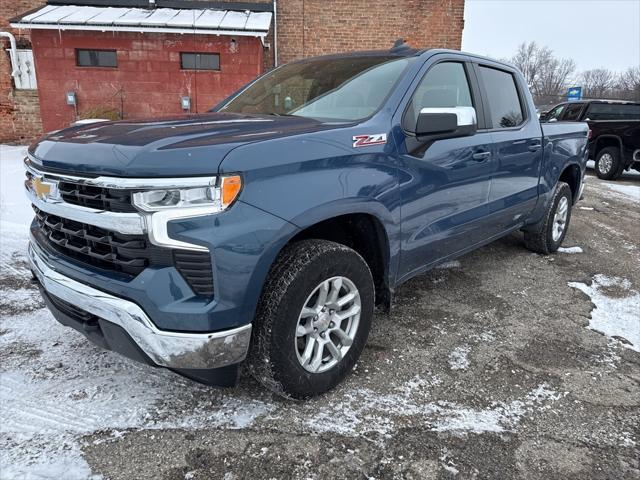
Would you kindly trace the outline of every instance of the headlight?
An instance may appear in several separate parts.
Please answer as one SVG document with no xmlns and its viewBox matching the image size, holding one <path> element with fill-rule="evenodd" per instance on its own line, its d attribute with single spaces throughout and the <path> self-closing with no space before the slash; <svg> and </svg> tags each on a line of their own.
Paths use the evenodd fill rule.
<svg viewBox="0 0 640 480">
<path fill-rule="evenodd" d="M 196 208 L 202 207 L 203 213 L 213 214 L 224 210 L 234 202 L 240 192 L 242 185 L 241 176 L 236 175 L 220 177 L 219 185 L 182 188 L 170 188 L 133 193 L 133 205 L 142 210 L 148 212 L 157 212 L 172 209 Z"/>
</svg>

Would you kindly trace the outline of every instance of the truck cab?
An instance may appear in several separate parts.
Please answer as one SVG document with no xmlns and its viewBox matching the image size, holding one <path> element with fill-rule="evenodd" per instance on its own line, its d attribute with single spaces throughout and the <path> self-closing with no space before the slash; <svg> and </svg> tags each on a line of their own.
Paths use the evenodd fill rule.
<svg viewBox="0 0 640 480">
<path fill-rule="evenodd" d="M 587 124 L 540 124 L 523 76 L 516 68 L 482 57 L 450 50 L 416 50 L 401 44 L 388 51 L 363 52 L 308 59 L 279 67 L 254 81 L 205 114 L 160 119 L 128 120 L 81 125 L 47 135 L 28 149 L 26 189 L 35 211 L 29 253 L 32 271 L 55 318 L 82 333 L 95 343 L 152 366 L 168 368 L 197 381 L 217 385 L 234 385 L 242 364 L 266 387 L 285 396 L 304 398 L 323 393 L 338 384 L 354 366 L 366 342 L 376 306 L 389 310 L 396 290 L 405 280 L 510 233 L 521 230 L 526 248 L 542 254 L 555 253 L 566 235 L 573 205 L 581 197 L 587 154 Z"/>
</svg>

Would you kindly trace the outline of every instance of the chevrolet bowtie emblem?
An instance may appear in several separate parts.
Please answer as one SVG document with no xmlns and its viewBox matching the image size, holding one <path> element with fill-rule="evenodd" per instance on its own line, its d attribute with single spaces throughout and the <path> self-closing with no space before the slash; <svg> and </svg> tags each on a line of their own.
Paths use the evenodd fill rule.
<svg viewBox="0 0 640 480">
<path fill-rule="evenodd" d="M 44 200 L 50 195 L 52 188 L 52 184 L 45 182 L 40 178 L 36 177 L 32 179 L 31 184 L 33 190 L 37 197 Z"/>
</svg>

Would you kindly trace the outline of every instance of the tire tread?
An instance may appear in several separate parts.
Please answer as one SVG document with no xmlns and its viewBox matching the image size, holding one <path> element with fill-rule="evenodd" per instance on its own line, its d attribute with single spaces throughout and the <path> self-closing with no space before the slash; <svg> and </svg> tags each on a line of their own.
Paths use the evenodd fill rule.
<svg viewBox="0 0 640 480">
<path fill-rule="evenodd" d="M 568 184 L 564 182 L 558 182 L 555 188 L 554 193 L 549 202 L 549 207 L 545 213 L 544 218 L 537 224 L 524 231 L 524 240 L 526 248 L 534 252 L 547 255 L 557 250 L 549 242 L 549 233 L 550 224 L 553 220 L 556 206 L 559 201 L 559 197 L 568 193 L 569 199 L 569 209 L 571 209 L 572 201 L 571 190 Z"/>
</svg>

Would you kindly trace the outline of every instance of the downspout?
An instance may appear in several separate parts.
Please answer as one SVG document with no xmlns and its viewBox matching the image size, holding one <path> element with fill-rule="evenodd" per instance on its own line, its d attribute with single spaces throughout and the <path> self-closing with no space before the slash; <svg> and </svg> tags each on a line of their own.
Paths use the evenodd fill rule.
<svg viewBox="0 0 640 480">
<path fill-rule="evenodd" d="M 4 37 L 9 38 L 10 44 L 10 56 L 12 68 L 11 76 L 16 79 L 20 76 L 20 72 L 18 64 L 17 55 L 17 49 L 16 44 L 15 37 L 9 32 L 0 31 L 0 37 Z"/>
<path fill-rule="evenodd" d="M 274 47 L 274 67 L 278 67 L 278 40 L 277 13 L 277 0 L 273 0 L 274 17 L 274 41 L 273 39 Z"/>
</svg>

